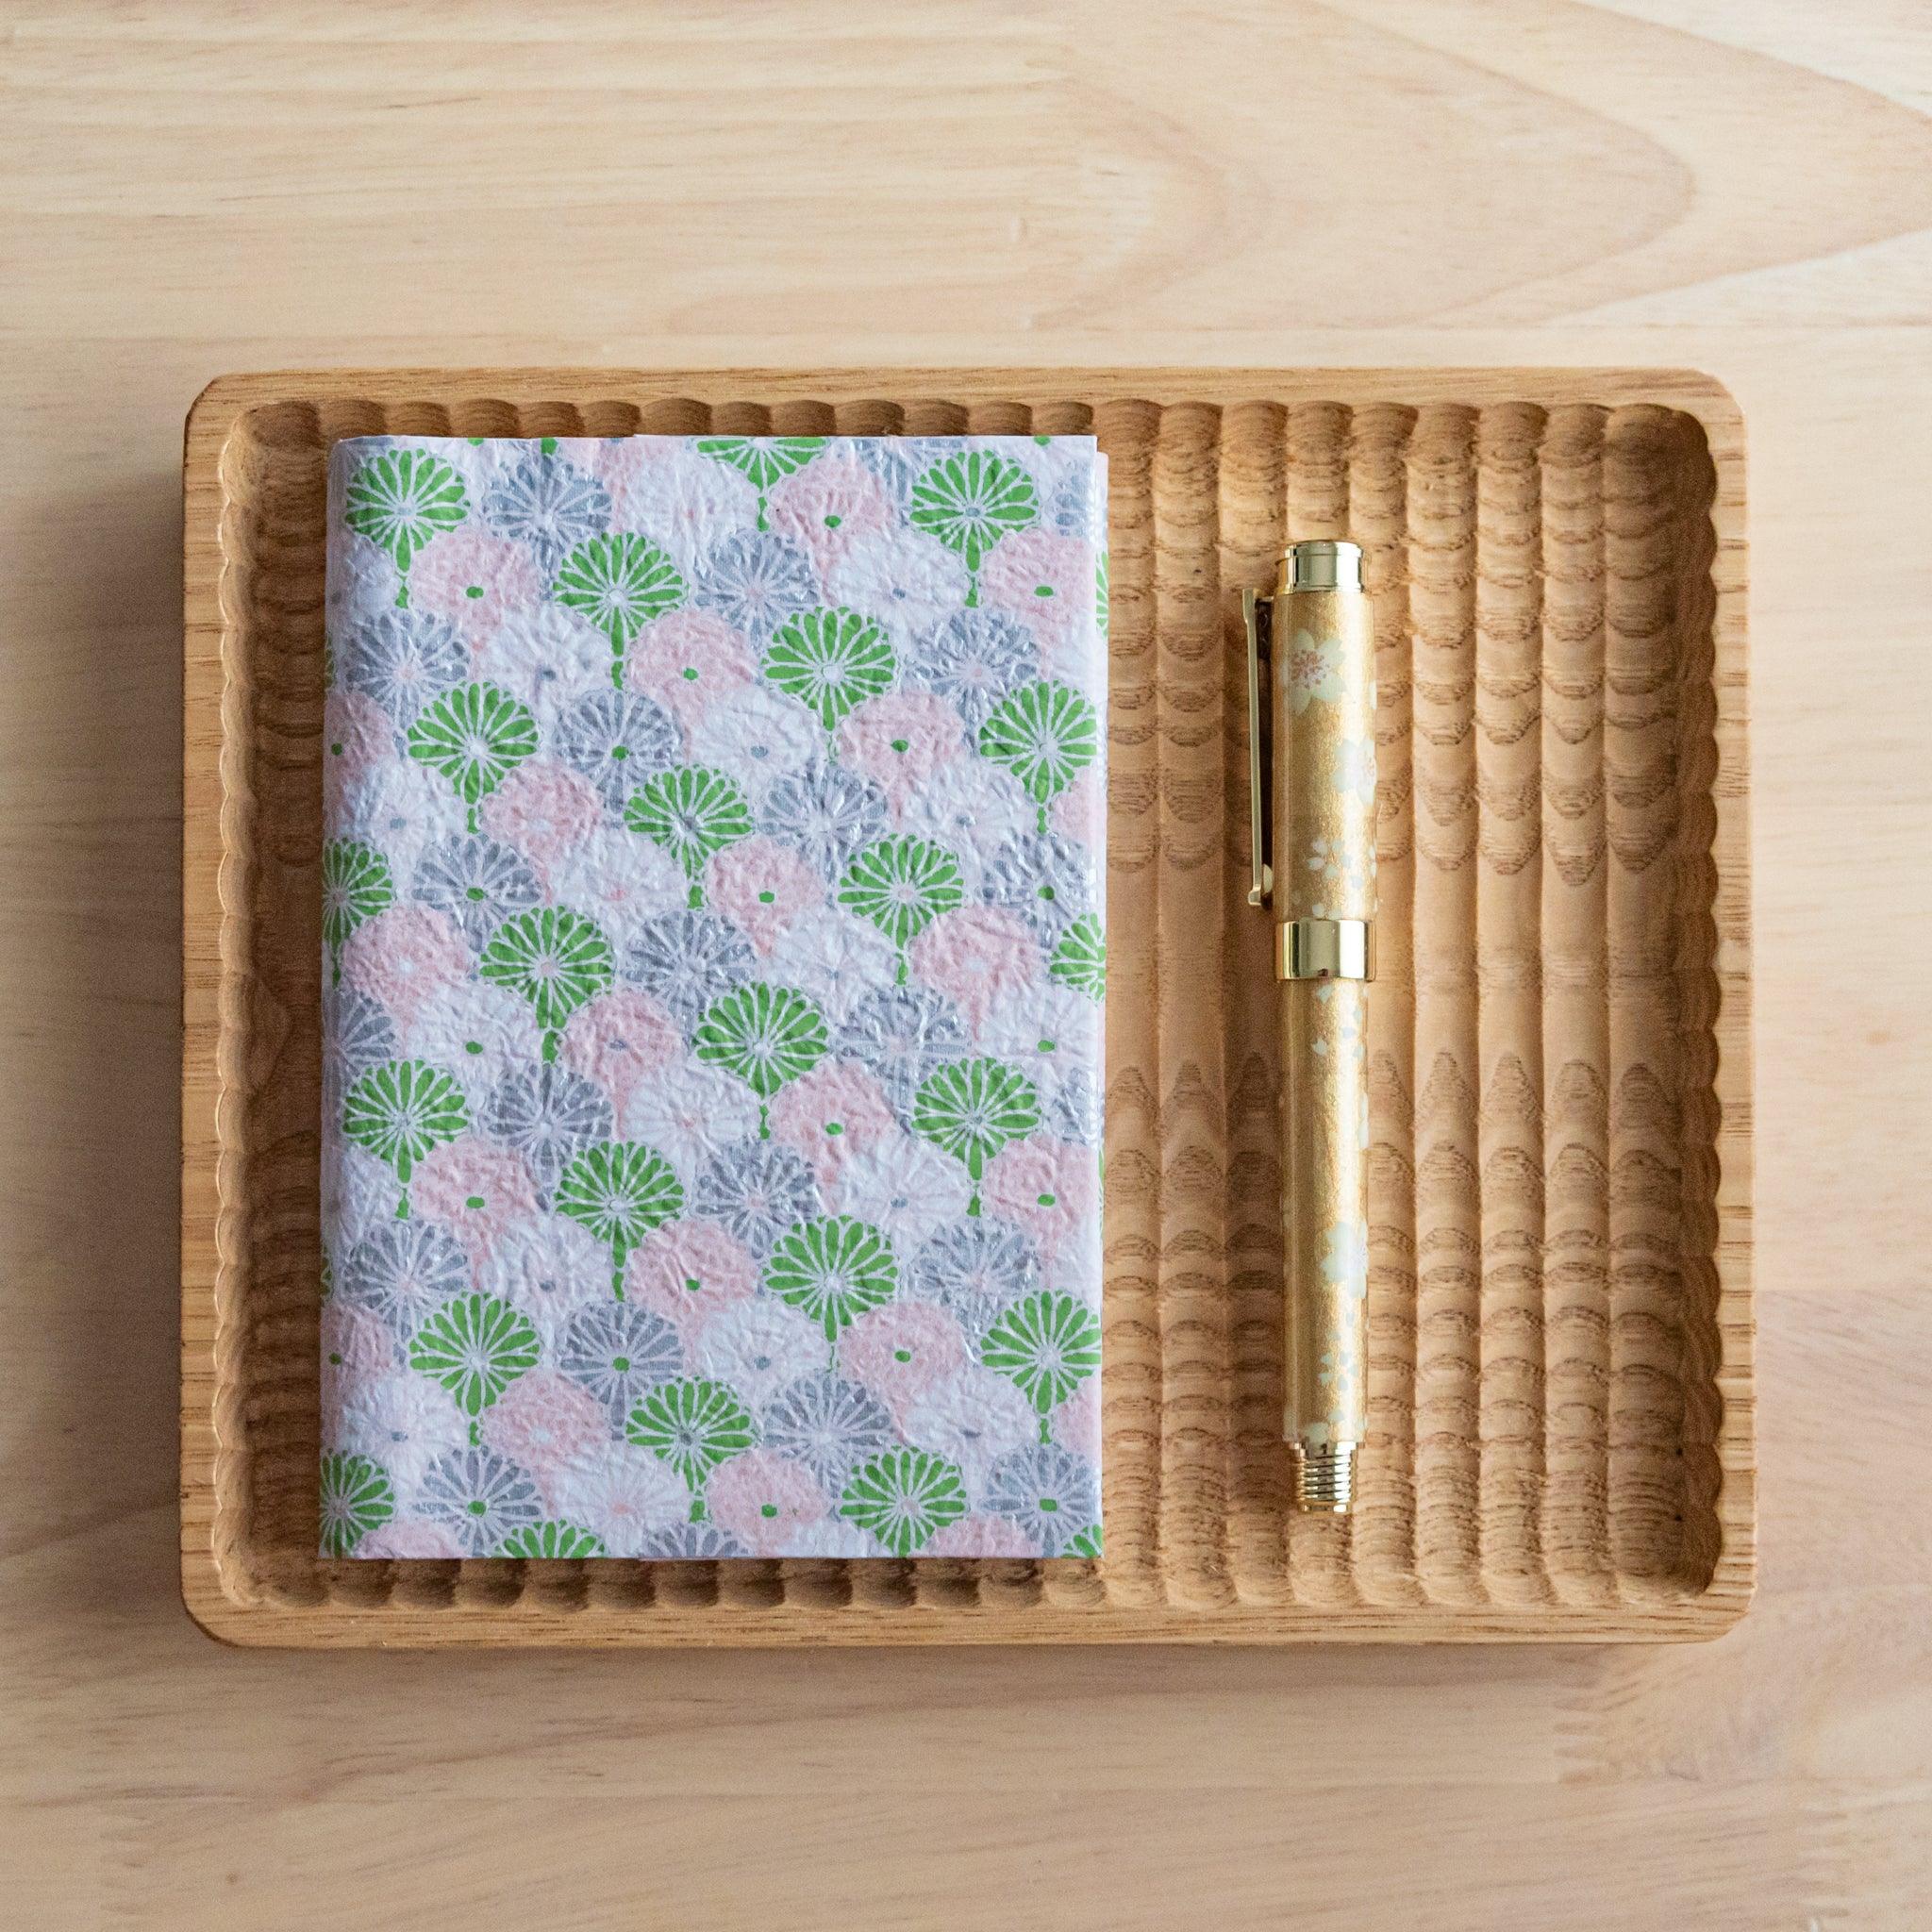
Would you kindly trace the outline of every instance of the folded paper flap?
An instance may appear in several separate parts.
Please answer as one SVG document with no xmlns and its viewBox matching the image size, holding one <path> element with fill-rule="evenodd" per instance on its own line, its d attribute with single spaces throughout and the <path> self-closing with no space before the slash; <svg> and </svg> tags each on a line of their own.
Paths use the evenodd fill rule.
<svg viewBox="0 0 1932 1932">
<path fill-rule="evenodd" d="M 1093 1555 L 1098 1546 L 1099 1107 L 1104 947 L 1105 468 L 1090 437 L 480 439 L 381 437 L 337 442 L 330 459 L 325 891 L 325 1550 L 348 1555 Z"/>
</svg>

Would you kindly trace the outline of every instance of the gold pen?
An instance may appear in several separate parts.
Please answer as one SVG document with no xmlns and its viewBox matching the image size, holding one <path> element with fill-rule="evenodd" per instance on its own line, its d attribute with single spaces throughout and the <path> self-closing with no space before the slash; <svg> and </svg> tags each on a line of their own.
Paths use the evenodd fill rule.
<svg viewBox="0 0 1932 1932">
<path fill-rule="evenodd" d="M 1293 1459 L 1295 1504 L 1301 1510 L 1347 1513 L 1354 1503 L 1357 1457 L 1365 1435 L 1366 1171 L 1368 1130 L 1365 1031 L 1368 982 L 1373 978 L 1375 894 L 1373 626 L 1357 545 L 1328 541 L 1293 543 L 1283 553 L 1273 595 L 1243 592 L 1248 648 L 1253 905 L 1273 909 L 1283 1081 L 1283 1208 L 1286 1265 L 1286 1395 L 1283 1431 Z"/>
</svg>

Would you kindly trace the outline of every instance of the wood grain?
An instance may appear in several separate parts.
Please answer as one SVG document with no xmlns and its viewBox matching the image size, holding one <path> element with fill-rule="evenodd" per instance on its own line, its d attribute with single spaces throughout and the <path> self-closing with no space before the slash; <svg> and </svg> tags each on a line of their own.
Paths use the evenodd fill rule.
<svg viewBox="0 0 1932 1932">
<path fill-rule="evenodd" d="M 1743 739 L 1716 755 L 1720 687 L 1742 702 L 1742 425 L 1718 385 L 1667 373 L 910 372 L 885 403 L 908 422 L 1027 433 L 1046 418 L 1091 426 L 1108 458 L 1121 553 L 1111 606 L 1110 1002 L 1104 1360 L 1105 1494 L 1114 1545 L 1099 1563 L 375 1563 L 316 1557 L 323 500 L 328 444 L 360 432 L 625 434 L 693 419 L 695 428 L 842 430 L 882 407 L 863 373 L 480 371 L 226 376 L 199 399 L 187 427 L 186 758 L 214 808 L 189 821 L 184 869 L 183 1589 L 196 1619 L 233 1641 L 291 1644 L 1217 1641 L 1714 1636 L 1748 1603 L 1756 1560 L 1748 1223 L 1719 1213 L 1718 1173 L 1749 1174 L 1749 928 L 1713 904 L 1742 905 L 1748 835 Z M 1416 1325 L 1413 1382 L 1385 1381 L 1360 1478 L 1365 1517 L 1397 1522 L 1395 1541 L 1288 1509 L 1280 1472 L 1279 1030 L 1251 1024 L 1255 989 L 1270 987 L 1270 924 L 1245 908 L 1246 742 L 1239 580 L 1223 572 L 1221 519 L 1243 529 L 1360 537 L 1369 591 L 1412 620 L 1391 702 L 1391 846 L 1411 858 L 1407 934 L 1373 994 L 1383 1035 L 1409 1033 L 1420 1092 L 1375 1058 L 1371 1157 L 1410 1178 L 1397 1227 L 1371 1232 L 1371 1326 Z M 1552 408 L 1580 411 L 1594 436 L 1596 492 L 1571 511 L 1596 560 L 1596 617 L 1563 661 L 1594 829 L 1574 858 L 1590 914 L 1561 932 L 1557 978 L 1582 995 L 1576 1037 L 1546 1024 L 1540 916 L 1507 926 L 1495 911 L 1537 845 L 1492 828 L 1566 801 L 1516 749 L 1540 723 L 1546 668 L 1535 593 L 1542 535 L 1533 476 Z M 1540 1280 L 1545 1212 L 1588 1225 L 1595 1373 L 1583 1403 L 1543 1405 Z M 1543 1485 L 1497 1466 L 1543 1446 L 1597 1473 L 1578 1553 L 1596 1588 L 1570 1603 L 1543 1560 Z M 1542 1101 L 1524 1057 L 1602 1100 L 1606 1158 L 1543 1171 Z M 1369 448 L 1403 425 L 1407 482 L 1389 530 L 1353 525 L 1346 490 L 1359 411 Z M 1232 1224 L 1275 1224 L 1241 1257 L 1262 1295 L 1234 1356 Z M 1256 1387 L 1272 1391 L 1265 1423 L 1242 1406 Z"/>
<path fill-rule="evenodd" d="M 8 1918 L 54 1928 L 464 1925 L 1009 1924 L 1050 1908 L 1065 1926 L 1426 1924 L 1453 1931 L 1922 1928 L 1932 1885 L 1932 1494 L 1926 1483 L 1932 973 L 1928 499 L 1932 501 L 1932 47 L 1910 0 L 1338 1 L 1338 5 L 824 7 L 393 5 L 0 0 L 0 383 L 9 458 L 0 472 L 0 1862 Z M 494 1656 L 243 1653 L 208 1644 L 179 1607 L 176 1494 L 180 420 L 222 370 L 331 364 L 887 367 L 936 363 L 1224 367 L 1691 365 L 1716 374 L 1750 421 L 1761 1585 L 1738 1628 L 1703 1646 Z M 1546 1257 L 1546 1376 L 1582 1402 L 1597 1366 L 1585 1226 Z M 1546 1164 L 1598 1153 L 1599 1097 L 1545 1092 Z M 1350 458 L 1350 514 L 1392 502 L 1403 474 L 1395 424 Z M 1541 623 L 1552 637 L 1585 620 L 1591 558 L 1546 553 Z M 1592 443 L 1557 410 L 1539 468 L 1545 523 Z M 1586 805 L 1541 828 L 1547 918 Z M 1825 973 L 1806 939 L 1824 920 L 1864 936 L 1857 968 Z M 1376 1372 L 1401 1384 L 1414 1340 L 1383 1317 Z M 1263 1301 L 1257 1253 L 1238 1278 L 1236 1349 Z M 1581 1530 L 1596 1475 L 1551 1465 Z M 1578 759 L 1545 706 L 1542 764 Z M 1380 1224 L 1407 1184 L 1379 1171 Z"/>
</svg>

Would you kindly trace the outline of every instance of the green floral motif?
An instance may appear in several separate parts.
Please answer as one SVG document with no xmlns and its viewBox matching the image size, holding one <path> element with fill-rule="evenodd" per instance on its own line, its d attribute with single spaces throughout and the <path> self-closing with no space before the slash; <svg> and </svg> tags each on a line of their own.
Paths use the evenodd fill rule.
<svg viewBox="0 0 1932 1932">
<path fill-rule="evenodd" d="M 853 1474 L 842 1493 L 839 1513 L 872 1532 L 893 1556 L 906 1557 L 922 1548 L 941 1528 L 965 1515 L 969 1504 L 959 1469 L 950 1461 L 926 1452 L 902 1447 L 869 1459 Z"/>
<path fill-rule="evenodd" d="M 634 532 L 601 534 L 579 544 L 566 556 L 554 579 L 555 601 L 584 615 L 609 638 L 613 655 L 611 676 L 614 687 L 623 688 L 625 652 L 643 624 L 678 607 L 684 600 L 687 585 L 665 551 Z"/>
<path fill-rule="evenodd" d="M 723 1462 L 751 1448 L 758 1435 L 752 1416 L 728 1386 L 703 1378 L 669 1381 L 657 1389 L 629 1416 L 625 1433 L 632 1442 L 648 1449 L 677 1471 L 693 1492 L 691 1520 L 706 1520 L 702 1491 L 712 1471 Z"/>
<path fill-rule="evenodd" d="M 327 1555 L 338 1557 L 349 1556 L 370 1531 L 393 1519 L 394 1494 L 390 1476 L 377 1463 L 361 1455 L 329 1454 L 321 1458 L 321 1510 L 322 1544 Z"/>
<path fill-rule="evenodd" d="M 765 1270 L 764 1284 L 775 1295 L 818 1322 L 830 1342 L 860 1314 L 890 1300 L 898 1286 L 898 1265 L 889 1241 L 877 1227 L 850 1216 L 838 1216 L 799 1224 L 776 1242 Z"/>
<path fill-rule="evenodd" d="M 760 1135 L 769 1139 L 768 1104 L 783 1086 L 808 1072 L 825 1054 L 829 1041 L 824 1017 L 810 1000 L 794 990 L 757 982 L 741 987 L 710 1007 L 692 1037 L 698 1058 L 724 1067 L 744 1080 L 760 1101 Z"/>
<path fill-rule="evenodd" d="M 340 984 L 341 950 L 350 934 L 365 921 L 393 904 L 393 880 L 388 862 L 379 852 L 359 841 L 339 840 L 325 844 L 323 859 L 323 930 L 330 954 L 330 985 Z"/>
<path fill-rule="evenodd" d="M 689 905 L 695 909 L 705 905 L 701 878 L 706 860 L 727 844 L 751 835 L 755 828 L 749 803 L 736 783 L 725 774 L 705 767 L 682 766 L 656 774 L 628 800 L 624 818 L 631 829 L 652 839 L 676 859 L 691 882 Z"/>
<path fill-rule="evenodd" d="M 913 526 L 925 530 L 960 556 L 971 575 L 967 606 L 978 604 L 978 574 L 985 558 L 1005 535 L 1036 524 L 1039 514 L 1038 493 L 1031 476 L 1022 465 L 984 450 L 948 457 L 924 473 L 912 487 L 909 520 Z"/>
<path fill-rule="evenodd" d="M 1018 1071 L 996 1060 L 983 1058 L 941 1065 L 921 1083 L 915 1098 L 913 1123 L 916 1130 L 964 1164 L 974 1186 L 967 1214 L 978 1216 L 981 1205 L 977 1190 L 987 1161 L 1010 1141 L 1031 1133 L 1040 1124 L 1039 1097 L 1032 1082 Z"/>
<path fill-rule="evenodd" d="M 670 1163 L 654 1149 L 634 1142 L 605 1142 L 575 1156 L 563 1170 L 556 1194 L 557 1210 L 580 1224 L 611 1250 L 613 1294 L 623 1300 L 623 1273 L 628 1254 L 649 1232 L 681 1212 L 684 1203 L 683 1188 Z"/>
<path fill-rule="evenodd" d="M 482 798 L 492 792 L 512 769 L 537 751 L 540 737 L 534 716 L 521 701 L 492 684 L 466 684 L 444 693 L 419 715 L 407 733 L 410 757 L 441 773 L 469 809 L 469 831 L 478 832 L 477 808 Z"/>
<path fill-rule="evenodd" d="M 1085 1304 L 1066 1294 L 1044 1291 L 1030 1295 L 1005 1312 L 990 1328 L 980 1351 L 985 1365 L 1010 1380 L 1030 1402 L 1041 1421 L 1041 1440 L 1049 1441 L 1048 1413 L 1100 1366 L 1101 1332 L 1097 1318 Z"/>
<path fill-rule="evenodd" d="M 391 1165 L 402 1189 L 396 1218 L 408 1219 L 408 1183 L 416 1164 L 435 1147 L 452 1141 L 470 1124 L 463 1092 L 449 1074 L 420 1059 L 390 1060 L 366 1072 L 350 1087 L 343 1104 L 343 1130 L 347 1138 Z"/>
<path fill-rule="evenodd" d="M 556 1060 L 560 1028 L 575 1009 L 613 982 L 614 951 L 599 924 L 585 915 L 565 908 L 544 908 L 514 915 L 499 925 L 479 958 L 478 974 L 486 980 L 508 987 L 528 1001 L 542 1033 L 541 1058 L 547 1062 Z"/>
<path fill-rule="evenodd" d="M 1083 915 L 1069 927 L 1055 948 L 1049 963 L 1050 977 L 1088 995 L 1096 1001 L 1104 1001 L 1106 987 L 1106 956 L 1104 932 L 1098 920 L 1091 915 Z"/>
<path fill-rule="evenodd" d="M 892 835 L 861 851 L 845 873 L 839 893 L 840 902 L 858 910 L 899 948 L 898 979 L 903 985 L 908 976 L 905 948 L 938 915 L 963 903 L 963 883 L 957 860 L 943 848 L 914 838 Z"/>
<path fill-rule="evenodd" d="M 767 531 L 767 493 L 774 484 L 806 466 L 825 446 L 825 437 L 783 437 L 779 438 L 708 438 L 697 441 L 696 450 L 741 472 L 758 491 L 757 528 Z"/>
<path fill-rule="evenodd" d="M 346 490 L 345 522 L 391 554 L 404 580 L 395 599 L 398 606 L 408 608 L 407 573 L 416 554 L 436 536 L 453 529 L 464 520 L 468 507 L 462 478 L 450 464 L 425 452 L 408 447 L 380 454 L 358 466 Z"/>
<path fill-rule="evenodd" d="M 564 1521 L 546 1521 L 518 1526 L 506 1537 L 499 1547 L 500 1556 L 531 1558 L 571 1558 L 599 1557 L 606 1553 L 602 1540 L 588 1530 Z"/>
<path fill-rule="evenodd" d="M 463 1412 L 474 1419 L 497 1401 L 512 1382 L 537 1366 L 541 1352 L 540 1339 L 532 1323 L 508 1302 L 494 1296 L 472 1292 L 453 1298 L 429 1318 L 411 1339 L 408 1354 L 410 1366 L 439 1381 L 456 1399 Z"/>
<path fill-rule="evenodd" d="M 874 620 L 851 609 L 828 608 L 794 614 L 778 626 L 763 667 L 772 684 L 807 705 L 829 733 L 864 700 L 884 693 L 892 684 L 896 667 L 895 657 L 881 626 Z"/>
<path fill-rule="evenodd" d="M 1103 1553 L 1102 1527 L 1096 1523 L 1081 1530 L 1064 1548 L 1062 1555 L 1069 1557 L 1098 1558 Z"/>
<path fill-rule="evenodd" d="M 1078 692 L 1058 682 L 1036 681 L 1008 695 L 987 720 L 980 732 L 979 748 L 986 757 L 1011 771 L 1038 805 L 1040 831 L 1047 830 L 1046 807 L 1098 755 L 1099 741 L 1098 720 L 1092 706 Z"/>
</svg>

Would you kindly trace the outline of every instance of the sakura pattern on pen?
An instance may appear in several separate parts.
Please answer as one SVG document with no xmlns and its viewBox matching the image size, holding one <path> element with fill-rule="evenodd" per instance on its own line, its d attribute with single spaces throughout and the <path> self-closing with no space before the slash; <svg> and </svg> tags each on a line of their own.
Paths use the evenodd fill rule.
<svg viewBox="0 0 1932 1932">
<path fill-rule="evenodd" d="M 330 458 L 325 723 L 322 1550 L 354 1557 L 1097 1556 L 1107 573 L 1104 463 L 1090 438 L 668 438 L 499 440 L 373 436 L 337 443 Z"/>
</svg>

